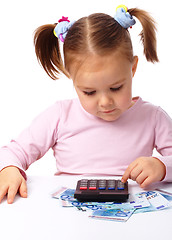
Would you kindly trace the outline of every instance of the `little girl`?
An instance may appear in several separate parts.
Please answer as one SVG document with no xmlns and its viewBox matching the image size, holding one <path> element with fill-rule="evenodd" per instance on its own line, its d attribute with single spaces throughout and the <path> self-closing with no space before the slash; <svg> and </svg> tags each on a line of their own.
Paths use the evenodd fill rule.
<svg viewBox="0 0 172 240">
<path fill-rule="evenodd" d="M 135 23 L 133 16 L 139 19 L 142 25 L 141 39 L 143 43 L 145 56 L 148 61 L 157 62 L 155 27 L 154 21 L 147 12 L 139 9 L 128 9 L 121 4 L 117 9 L 114 18 L 105 14 L 93 14 L 71 23 L 68 18 L 62 17 L 57 24 L 40 26 L 35 32 L 34 41 L 37 58 L 49 76 L 53 79 L 58 79 L 60 72 L 72 79 L 79 99 L 58 101 L 35 119 L 29 128 L 25 129 L 16 140 L 12 140 L 10 144 L 1 148 L 0 153 L 0 202 L 7 193 L 7 203 L 12 203 L 17 192 L 23 197 L 27 197 L 26 176 L 25 172 L 32 163 L 40 158 L 51 148 L 53 149 L 57 167 L 57 174 L 87 174 L 122 175 L 123 183 L 129 178 L 135 181 L 143 188 L 154 182 L 165 180 L 172 181 L 172 120 L 161 108 L 144 101 L 139 97 L 132 97 L 132 80 L 136 71 L 138 61 L 138 57 L 133 55 L 132 45 L 128 28 L 132 27 Z M 60 42 L 64 42 L 63 48 L 64 52 L 64 64 L 60 51 Z M 154 147 L 161 154 L 157 158 L 152 156 Z"/>
</svg>

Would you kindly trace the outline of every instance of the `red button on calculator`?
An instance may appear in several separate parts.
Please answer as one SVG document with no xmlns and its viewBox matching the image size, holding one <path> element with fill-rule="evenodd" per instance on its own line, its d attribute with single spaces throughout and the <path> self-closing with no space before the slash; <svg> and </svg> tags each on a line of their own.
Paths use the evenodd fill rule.
<svg viewBox="0 0 172 240">
<path fill-rule="evenodd" d="M 80 186 L 80 190 L 87 190 L 87 186 Z"/>
<path fill-rule="evenodd" d="M 89 190 L 96 190 L 96 187 L 91 186 L 90 185 Z"/>
</svg>

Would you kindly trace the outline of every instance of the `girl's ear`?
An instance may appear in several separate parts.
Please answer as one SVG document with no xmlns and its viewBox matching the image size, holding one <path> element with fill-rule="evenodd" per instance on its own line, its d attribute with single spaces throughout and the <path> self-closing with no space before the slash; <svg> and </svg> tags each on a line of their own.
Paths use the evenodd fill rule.
<svg viewBox="0 0 172 240">
<path fill-rule="evenodd" d="M 132 70 L 132 74 L 134 78 L 134 76 L 137 68 L 138 60 L 138 56 L 134 56 L 133 61 Z"/>
</svg>

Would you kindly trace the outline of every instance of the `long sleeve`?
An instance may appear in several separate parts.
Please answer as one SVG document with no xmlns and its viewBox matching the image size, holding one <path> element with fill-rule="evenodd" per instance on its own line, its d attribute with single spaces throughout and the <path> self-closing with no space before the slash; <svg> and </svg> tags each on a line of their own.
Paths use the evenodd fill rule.
<svg viewBox="0 0 172 240">
<path fill-rule="evenodd" d="M 19 168 L 24 177 L 25 177 L 24 171 L 35 161 L 41 158 L 55 143 L 57 139 L 58 124 L 60 119 L 61 107 L 60 102 L 55 104 L 46 110 L 42 113 L 36 118 L 34 120 L 31 125 L 22 132 L 16 140 L 12 140 L 8 145 L 1 148 L 0 151 L 0 170 L 8 166 L 15 166 Z"/>
<path fill-rule="evenodd" d="M 163 110 L 159 107 L 157 111 L 156 118 L 155 137 L 155 146 L 157 150 L 161 155 L 157 156 L 165 165 L 166 167 L 166 175 L 164 181 L 172 181 L 172 120 L 164 110 Z"/>
</svg>

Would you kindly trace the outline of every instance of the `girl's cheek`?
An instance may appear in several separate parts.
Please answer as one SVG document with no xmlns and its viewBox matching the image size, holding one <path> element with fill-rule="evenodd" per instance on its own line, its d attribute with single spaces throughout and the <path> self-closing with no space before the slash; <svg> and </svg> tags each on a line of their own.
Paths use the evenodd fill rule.
<svg viewBox="0 0 172 240">
<path fill-rule="evenodd" d="M 96 106 L 95 106 L 94 102 L 93 102 L 89 100 L 85 101 L 82 105 L 87 112 L 91 114 L 94 114 L 96 110 Z"/>
</svg>

